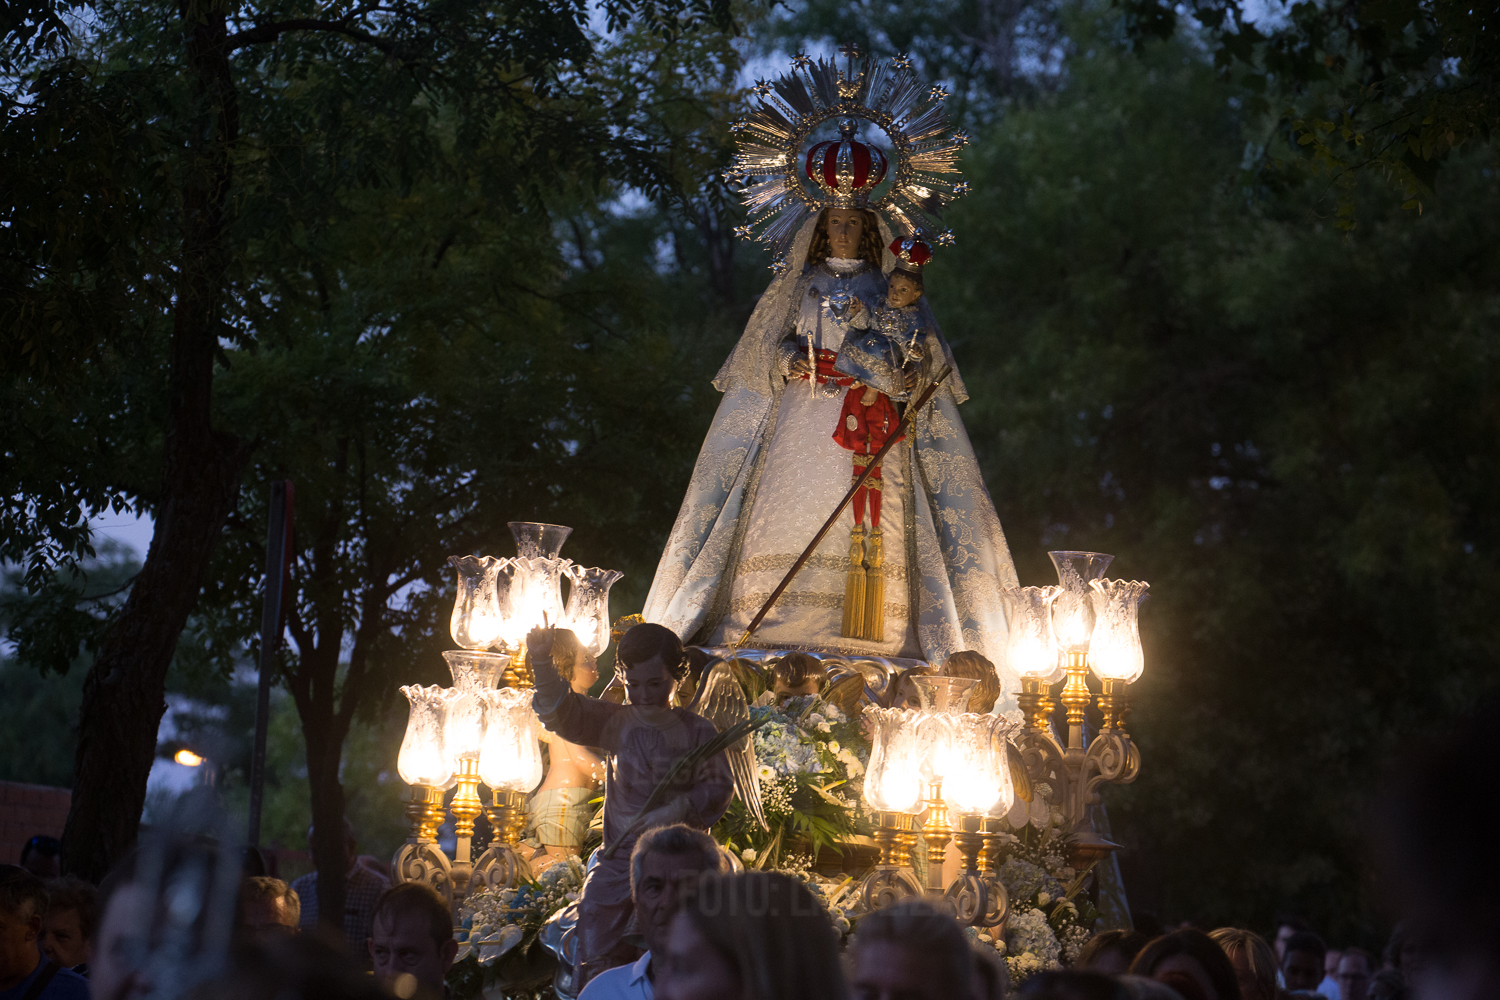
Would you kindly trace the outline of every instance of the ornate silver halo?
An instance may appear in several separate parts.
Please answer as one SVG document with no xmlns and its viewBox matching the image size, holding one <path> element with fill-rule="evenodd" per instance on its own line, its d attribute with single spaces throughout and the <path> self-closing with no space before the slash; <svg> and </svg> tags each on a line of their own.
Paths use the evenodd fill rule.
<svg viewBox="0 0 1500 1000">
<path fill-rule="evenodd" d="M 937 86 L 924 90 L 908 58 L 900 56 L 882 64 L 866 57 L 855 70 L 858 48 L 848 44 L 839 50 L 847 59 L 848 72 L 841 72 L 833 61 L 794 56 L 794 69 L 771 82 L 758 81 L 753 89 L 758 105 L 730 129 L 740 137 L 731 168 L 724 174 L 750 212 L 746 224 L 736 228 L 736 235 L 772 246 L 777 273 L 786 270 L 792 242 L 803 222 L 813 213 L 860 193 L 845 191 L 839 198 L 821 181 L 810 185 L 803 177 L 804 147 L 817 128 L 832 119 L 864 120 L 884 132 L 895 161 L 895 175 L 884 195 L 865 204 L 861 195 L 853 202 L 883 213 L 899 236 L 911 237 L 936 232 L 936 243 L 952 245 L 952 232 L 940 228 L 942 209 L 968 191 L 957 165 L 958 151 L 970 141 L 965 131 L 951 131 L 943 103 L 948 94 Z"/>
</svg>

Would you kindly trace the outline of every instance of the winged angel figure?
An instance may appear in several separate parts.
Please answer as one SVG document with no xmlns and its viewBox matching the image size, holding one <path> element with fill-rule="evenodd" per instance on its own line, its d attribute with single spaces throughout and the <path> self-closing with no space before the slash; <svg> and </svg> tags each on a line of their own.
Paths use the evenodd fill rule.
<svg viewBox="0 0 1500 1000">
<path fill-rule="evenodd" d="M 705 670 L 688 709 L 711 721 L 720 734 L 751 720 L 750 705 L 730 663 L 720 660 Z M 731 771 L 735 790 L 752 816 L 763 829 L 769 829 L 762 806 L 753 734 L 747 733 L 725 750 Z"/>
</svg>

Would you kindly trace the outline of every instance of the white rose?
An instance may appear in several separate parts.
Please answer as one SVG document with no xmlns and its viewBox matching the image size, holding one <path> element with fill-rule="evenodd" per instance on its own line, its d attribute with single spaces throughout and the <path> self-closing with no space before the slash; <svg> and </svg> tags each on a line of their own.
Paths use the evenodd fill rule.
<svg viewBox="0 0 1500 1000">
<path fill-rule="evenodd" d="M 759 855 L 756 850 L 752 848 L 746 848 L 741 853 L 742 860 L 749 863 L 754 863 Z"/>
</svg>

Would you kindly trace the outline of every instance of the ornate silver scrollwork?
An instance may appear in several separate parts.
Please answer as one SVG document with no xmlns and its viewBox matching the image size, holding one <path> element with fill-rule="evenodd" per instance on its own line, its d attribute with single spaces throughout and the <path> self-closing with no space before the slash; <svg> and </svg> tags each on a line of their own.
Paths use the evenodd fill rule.
<svg viewBox="0 0 1500 1000">
<path fill-rule="evenodd" d="M 430 886 L 441 894 L 451 909 L 454 904 L 455 881 L 452 865 L 443 851 L 433 841 L 407 842 L 397 852 L 392 861 L 392 874 L 396 882 L 420 882 Z"/>
<path fill-rule="evenodd" d="M 860 890 L 861 906 L 864 912 L 871 912 L 911 897 L 921 897 L 924 891 L 910 870 L 903 867 L 881 865 L 876 867 L 865 877 Z"/>
<path fill-rule="evenodd" d="M 944 892 L 943 898 L 952 906 L 956 920 L 963 926 L 979 925 L 988 914 L 990 907 L 990 887 L 978 872 L 960 871 Z"/>
<path fill-rule="evenodd" d="M 493 889 L 513 887 L 524 881 L 532 881 L 533 874 L 530 864 L 513 849 L 503 843 L 492 843 L 474 863 L 467 891 L 471 893 L 483 889 Z"/>
<path fill-rule="evenodd" d="M 988 928 L 1003 926 L 1009 916 L 1010 906 L 1008 891 L 997 875 L 986 879 L 987 895 L 985 913 L 977 925 Z"/>
</svg>

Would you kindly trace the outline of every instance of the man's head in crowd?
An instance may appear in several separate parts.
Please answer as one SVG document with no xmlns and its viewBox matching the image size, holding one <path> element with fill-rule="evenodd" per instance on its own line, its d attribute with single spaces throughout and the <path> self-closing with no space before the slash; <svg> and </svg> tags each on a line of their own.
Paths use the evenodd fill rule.
<svg viewBox="0 0 1500 1000">
<path fill-rule="evenodd" d="M 40 961 L 38 940 L 47 903 L 47 894 L 43 881 L 20 866 L 0 865 L 0 992 L 13 989 L 35 970 Z"/>
<path fill-rule="evenodd" d="M 1316 992 L 1325 975 L 1324 961 L 1327 949 L 1321 938 L 1310 932 L 1304 931 L 1293 934 L 1285 941 L 1281 969 L 1286 989 L 1290 991 Z"/>
<path fill-rule="evenodd" d="M 1234 968 L 1224 951 L 1206 934 L 1198 930 L 1182 929 L 1152 940 L 1137 956 L 1130 969 L 1131 974 L 1153 978 L 1172 986 L 1188 1000 L 1193 1000 L 1189 993 L 1212 1000 L 1242 1000 Z"/>
<path fill-rule="evenodd" d="M 1211 939 L 1223 949 L 1233 967 L 1242 1000 L 1278 1000 L 1280 989 L 1278 982 L 1278 966 L 1275 953 L 1269 944 L 1257 934 L 1245 928 L 1218 928 L 1210 934 Z"/>
<path fill-rule="evenodd" d="M 677 907 L 679 890 L 685 882 L 695 880 L 703 872 L 721 872 L 725 866 L 724 854 L 712 837 L 702 831 L 680 824 L 650 830 L 638 839 L 631 854 L 631 886 L 637 927 L 649 951 L 658 952 L 664 942 Z"/>
<path fill-rule="evenodd" d="M 297 932 L 301 910 L 300 900 L 296 892 L 280 879 L 262 876 L 246 878 L 242 881 L 237 914 L 237 931 L 243 940 L 263 942 L 271 938 Z"/>
<path fill-rule="evenodd" d="M 30 838 L 22 849 L 20 866 L 40 878 L 49 879 L 58 877 L 61 873 L 61 841 L 54 837 L 45 835 L 38 835 Z"/>
<path fill-rule="evenodd" d="M 860 920 L 853 948 L 854 957 L 851 990 L 854 1000 L 972 1000 L 975 987 L 975 960 L 965 935 L 951 918 L 916 900 L 879 909 Z"/>
<path fill-rule="evenodd" d="M 1108 930 L 1095 935 L 1082 948 L 1074 965 L 1077 970 L 1096 972 L 1108 975 L 1120 975 L 1127 972 L 1131 963 L 1150 939 L 1138 931 Z"/>
<path fill-rule="evenodd" d="M 654 990 L 658 1000 L 847 1000 L 847 991 L 840 968 L 837 938 L 822 906 L 803 885 L 786 875 L 756 871 L 737 875 L 709 873 L 683 888 L 680 904 L 659 955 L 653 952 L 653 966 L 661 959 Z"/>
<path fill-rule="evenodd" d="M 358 845 L 351 821 L 345 816 L 343 820 L 343 831 L 347 860 L 351 868 L 357 863 Z M 310 854 L 314 851 L 313 841 L 314 843 L 315 828 L 310 825 L 307 832 L 307 843 Z"/>
<path fill-rule="evenodd" d="M 88 964 L 92 956 L 93 939 L 97 930 L 98 918 L 97 890 L 89 883 L 72 876 L 67 876 L 48 885 L 48 907 L 42 922 L 41 945 L 44 953 L 50 960 L 63 967 L 70 968 Z"/>
<path fill-rule="evenodd" d="M 403 1000 L 436 1000 L 444 995 L 445 976 L 452 965 L 457 951 L 451 912 L 442 897 L 428 885 L 409 882 L 396 885 L 382 894 L 374 910 L 369 950 L 377 983 Z"/>
<path fill-rule="evenodd" d="M 1287 942 L 1294 934 L 1310 932 L 1311 928 L 1307 922 L 1299 917 L 1287 915 L 1278 919 L 1274 937 L 1270 942 L 1275 952 L 1278 961 L 1284 960 Z"/>
<path fill-rule="evenodd" d="M 1348 948 L 1343 951 L 1334 977 L 1340 992 L 1340 1000 L 1367 1000 L 1370 978 L 1375 970 L 1372 956 L 1367 952 L 1358 948 Z"/>
</svg>

